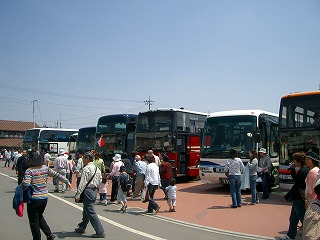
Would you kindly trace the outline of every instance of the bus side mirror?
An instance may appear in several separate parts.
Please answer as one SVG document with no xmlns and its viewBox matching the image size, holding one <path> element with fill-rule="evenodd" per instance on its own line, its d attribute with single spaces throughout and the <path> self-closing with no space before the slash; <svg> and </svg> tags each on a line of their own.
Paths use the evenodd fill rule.
<svg viewBox="0 0 320 240">
<path fill-rule="evenodd" d="M 261 139 L 261 134 L 258 132 L 257 131 L 254 135 L 254 142 L 256 143 L 260 143 Z"/>
</svg>

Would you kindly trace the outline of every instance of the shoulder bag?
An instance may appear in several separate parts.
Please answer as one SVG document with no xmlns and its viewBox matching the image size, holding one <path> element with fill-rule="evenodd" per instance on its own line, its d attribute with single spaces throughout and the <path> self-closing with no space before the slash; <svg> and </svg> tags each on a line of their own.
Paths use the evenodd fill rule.
<svg viewBox="0 0 320 240">
<path fill-rule="evenodd" d="M 80 199 L 79 199 L 78 203 L 83 203 L 84 195 L 85 188 L 80 195 Z M 94 175 L 93 175 L 86 185 L 85 189 L 86 188 L 87 188 L 90 183 L 93 179 L 96 173 L 97 169 L 97 167 L 96 167 Z"/>
</svg>

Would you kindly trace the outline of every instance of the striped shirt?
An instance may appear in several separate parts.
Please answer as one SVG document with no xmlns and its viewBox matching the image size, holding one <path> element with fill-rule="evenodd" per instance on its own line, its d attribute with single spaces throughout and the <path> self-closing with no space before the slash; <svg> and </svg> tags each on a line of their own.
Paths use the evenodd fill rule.
<svg viewBox="0 0 320 240">
<path fill-rule="evenodd" d="M 44 165 L 39 168 L 31 167 L 33 168 L 28 168 L 25 173 L 24 179 L 22 183 L 23 184 L 23 188 L 26 189 L 30 186 L 32 185 L 34 189 L 32 197 L 33 200 L 43 199 L 47 199 L 48 197 L 47 180 L 48 176 L 52 177 L 58 181 L 62 181 L 68 184 L 69 182 L 65 177 Z"/>
</svg>

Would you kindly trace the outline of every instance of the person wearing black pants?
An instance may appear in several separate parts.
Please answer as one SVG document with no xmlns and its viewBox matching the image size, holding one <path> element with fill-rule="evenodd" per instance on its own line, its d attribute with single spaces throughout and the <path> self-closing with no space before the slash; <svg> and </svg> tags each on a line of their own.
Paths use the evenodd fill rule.
<svg viewBox="0 0 320 240">
<path fill-rule="evenodd" d="M 46 236 L 48 236 L 48 239 L 53 239 L 52 233 L 46 221 L 43 216 L 47 203 L 47 199 L 42 199 L 44 200 L 31 200 L 31 202 L 27 204 L 27 212 L 29 220 L 30 227 L 33 237 L 33 239 L 41 239 L 41 235 L 40 228 Z M 49 238 L 50 235 L 51 238 Z"/>
<path fill-rule="evenodd" d="M 150 163 L 147 166 L 145 177 L 145 181 L 144 182 L 145 188 L 148 188 L 149 194 L 150 195 L 148 207 L 148 213 L 152 213 L 154 210 L 156 214 L 157 213 L 159 212 L 160 206 L 155 202 L 154 198 L 154 194 L 157 189 L 162 186 L 161 185 L 160 178 L 159 169 L 158 165 L 155 163 L 155 159 L 153 155 L 148 155 L 146 160 Z"/>
<path fill-rule="evenodd" d="M 120 172 L 119 171 L 121 166 L 124 166 L 124 164 L 121 160 L 121 155 L 119 154 L 115 154 L 114 158 L 113 156 L 113 161 L 110 166 L 111 171 L 109 175 L 109 179 L 110 177 L 112 181 L 112 185 L 111 198 L 109 202 L 108 202 L 109 204 L 112 203 L 117 200 L 118 186 L 118 178 L 120 174 Z"/>
</svg>

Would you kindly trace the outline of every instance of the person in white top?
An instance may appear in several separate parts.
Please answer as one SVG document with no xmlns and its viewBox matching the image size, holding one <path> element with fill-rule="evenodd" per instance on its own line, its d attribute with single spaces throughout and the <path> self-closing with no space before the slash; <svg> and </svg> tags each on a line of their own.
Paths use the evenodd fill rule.
<svg viewBox="0 0 320 240">
<path fill-rule="evenodd" d="M 153 150 L 148 150 L 148 156 L 153 156 L 155 160 L 155 164 L 158 166 L 162 165 L 161 164 L 161 161 L 159 157 L 153 154 Z"/>
<path fill-rule="evenodd" d="M 66 173 L 69 168 L 69 163 L 67 157 L 66 158 L 64 149 L 60 149 L 59 151 L 59 155 L 55 160 L 54 170 L 60 174 L 64 177 L 66 177 Z M 59 183 L 57 182 L 55 182 L 55 188 L 54 192 L 59 192 Z M 62 186 L 62 193 L 65 193 L 66 187 L 66 185 L 63 181 Z"/>
<path fill-rule="evenodd" d="M 230 173 L 229 174 L 228 179 L 229 177 L 229 180 L 232 202 L 232 206 L 230 207 L 235 208 L 240 207 L 242 206 L 241 193 L 241 173 L 244 169 L 244 166 L 242 161 L 239 157 L 238 159 L 238 154 L 237 150 L 233 149 L 231 149 L 229 153 L 230 157 L 227 161 L 225 167 L 225 171 Z"/>
<path fill-rule="evenodd" d="M 148 213 L 152 213 L 154 210 L 156 214 L 157 213 L 159 212 L 160 206 L 155 202 L 154 197 L 155 192 L 161 185 L 159 170 L 158 166 L 155 162 L 155 157 L 151 155 L 147 155 L 147 160 L 149 164 L 147 166 L 144 184 L 145 188 L 148 188 L 149 194 L 150 195 L 148 207 Z"/>
<path fill-rule="evenodd" d="M 93 162 L 94 158 L 92 154 L 86 153 L 83 157 L 84 166 L 79 185 L 77 189 L 77 192 L 75 196 L 75 201 L 79 203 L 81 193 L 84 192 L 83 205 L 83 215 L 82 222 L 80 222 L 75 230 L 76 233 L 84 234 L 88 224 L 90 222 L 96 233 L 91 236 L 93 238 L 104 238 L 105 234 L 104 229 L 95 211 L 94 206 L 96 200 L 98 188 L 102 179 L 101 171 Z"/>
<path fill-rule="evenodd" d="M 45 155 L 44 156 L 44 164 L 49 167 L 51 156 L 49 153 L 49 151 L 46 151 Z"/>
<path fill-rule="evenodd" d="M 118 178 L 120 174 L 120 172 L 119 171 L 121 166 L 124 166 L 124 164 L 121 160 L 121 155 L 119 154 L 115 154 L 115 155 L 113 158 L 114 161 L 112 162 L 110 166 L 111 172 L 108 177 L 108 178 L 112 180 L 112 184 L 111 197 L 109 202 L 108 203 L 110 204 L 115 202 L 117 198 L 118 190 Z"/>
<path fill-rule="evenodd" d="M 82 151 L 84 150 L 79 150 L 77 153 L 78 159 L 75 172 L 77 177 L 77 181 L 76 184 L 78 188 L 80 182 L 82 173 L 84 166 L 82 157 L 84 152 Z"/>
</svg>

